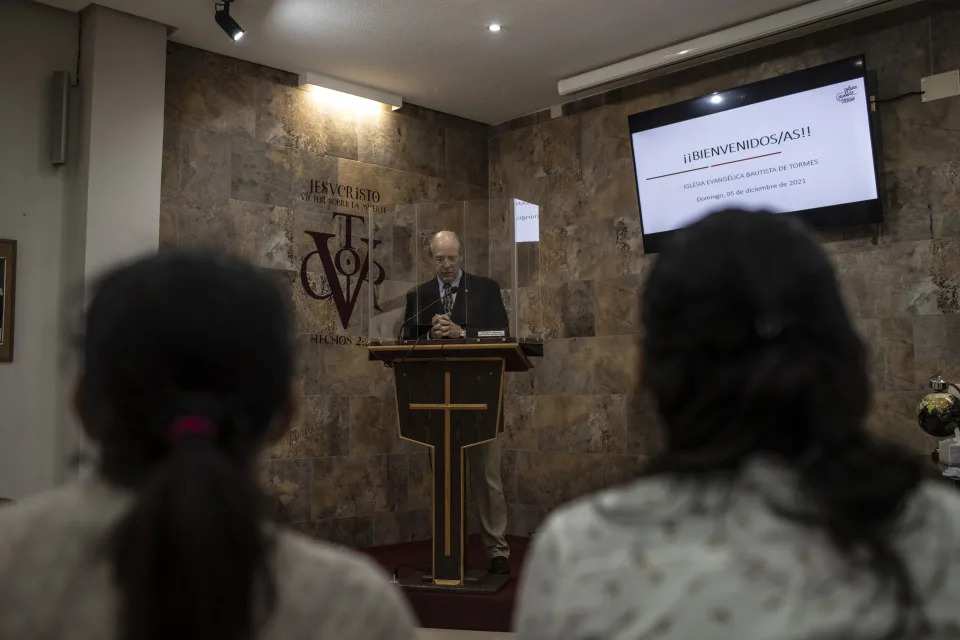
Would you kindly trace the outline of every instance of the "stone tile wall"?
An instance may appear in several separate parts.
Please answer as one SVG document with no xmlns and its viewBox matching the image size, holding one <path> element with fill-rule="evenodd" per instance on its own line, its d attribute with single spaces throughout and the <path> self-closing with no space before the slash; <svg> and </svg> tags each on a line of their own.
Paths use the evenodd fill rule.
<svg viewBox="0 0 960 640">
<path fill-rule="evenodd" d="M 171 43 L 168 52 L 161 228 L 162 247 L 210 247 L 235 253 L 271 271 L 290 292 L 298 326 L 299 383 L 304 393 L 304 404 L 289 435 L 275 450 L 262 475 L 277 518 L 315 536 L 358 547 L 429 537 L 429 463 L 425 452 L 397 438 L 396 412 L 388 370 L 367 361 L 366 349 L 355 344 L 365 333 L 365 300 L 362 296 L 345 331 L 332 302 L 309 297 L 301 286 L 299 269 L 303 258 L 317 248 L 305 231 L 343 233 L 343 220 L 332 220 L 331 212 L 345 210 L 301 199 L 311 180 L 325 180 L 380 190 L 380 205 L 391 212 L 379 218 L 391 236 L 386 246 L 398 254 L 379 256 L 392 279 L 413 280 L 414 237 L 409 221 L 392 219 L 395 206 L 487 198 L 488 126 L 409 105 L 396 112 L 353 113 L 316 102 L 310 93 L 297 87 L 295 75 Z M 320 295 L 331 291 L 315 259 L 307 276 Z M 354 345 L 330 344 L 316 335 L 349 335 Z M 357 227 L 354 235 L 366 237 L 367 229 Z M 486 207 L 479 214 L 486 229 Z M 477 252 L 486 252 L 486 235 Z"/>
<path fill-rule="evenodd" d="M 565 105 L 563 118 L 551 119 L 548 110 L 498 126 L 490 144 L 490 196 L 512 195 L 541 204 L 541 241 L 519 293 L 524 331 L 546 336 L 546 356 L 532 376 L 514 377 L 508 390 L 505 470 L 513 533 L 528 532 L 559 503 L 632 476 L 661 442 L 647 399 L 638 394 L 639 323 L 638 310 L 643 279 L 651 259 L 643 254 L 627 120 L 630 114 L 858 54 L 866 54 L 875 92 L 881 99 L 919 89 L 920 77 L 960 67 L 960 9 L 955 2 L 928 2 L 910 8 Z M 923 105 L 917 97 L 881 105 L 879 115 L 883 149 L 881 187 L 885 195 L 886 221 L 880 225 L 829 233 L 823 236 L 835 261 L 849 308 L 869 345 L 875 397 L 869 425 L 874 432 L 924 455 L 933 444 L 915 425 L 912 414 L 930 375 L 960 376 L 960 98 Z"/>
</svg>

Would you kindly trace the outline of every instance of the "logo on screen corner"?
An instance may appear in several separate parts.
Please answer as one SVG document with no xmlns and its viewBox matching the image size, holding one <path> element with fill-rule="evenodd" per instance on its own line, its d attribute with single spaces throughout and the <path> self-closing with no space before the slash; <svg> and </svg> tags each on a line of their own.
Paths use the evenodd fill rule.
<svg viewBox="0 0 960 640">
<path fill-rule="evenodd" d="M 858 87 L 854 85 L 850 85 L 842 89 L 844 90 L 837 94 L 836 99 L 840 104 L 846 104 L 854 102 L 857 97 Z"/>
</svg>

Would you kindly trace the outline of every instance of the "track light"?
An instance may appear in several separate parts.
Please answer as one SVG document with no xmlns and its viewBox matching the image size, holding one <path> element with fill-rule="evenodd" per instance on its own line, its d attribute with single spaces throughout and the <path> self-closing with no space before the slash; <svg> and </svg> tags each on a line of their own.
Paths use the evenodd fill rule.
<svg viewBox="0 0 960 640">
<path fill-rule="evenodd" d="M 215 20 L 220 27 L 230 38 L 236 41 L 242 38 L 244 34 L 244 30 L 240 26 L 230 15 L 230 5 L 233 0 L 224 0 L 216 4 Z"/>
</svg>

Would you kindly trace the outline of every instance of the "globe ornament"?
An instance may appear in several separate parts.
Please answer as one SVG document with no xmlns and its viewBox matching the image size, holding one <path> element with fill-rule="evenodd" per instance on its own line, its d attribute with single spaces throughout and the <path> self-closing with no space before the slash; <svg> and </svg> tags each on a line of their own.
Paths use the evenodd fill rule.
<svg viewBox="0 0 960 640">
<path fill-rule="evenodd" d="M 939 438 L 946 438 L 954 435 L 955 429 L 960 428 L 960 402 L 957 397 L 949 393 L 930 393 L 922 399 L 916 408 L 916 418 L 919 425 L 927 434 Z"/>
</svg>

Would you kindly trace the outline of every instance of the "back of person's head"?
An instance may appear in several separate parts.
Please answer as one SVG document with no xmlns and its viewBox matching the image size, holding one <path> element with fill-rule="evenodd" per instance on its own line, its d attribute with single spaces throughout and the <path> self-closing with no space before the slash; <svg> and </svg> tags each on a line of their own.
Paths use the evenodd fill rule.
<svg viewBox="0 0 960 640">
<path fill-rule="evenodd" d="M 813 512 L 790 516 L 826 530 L 841 549 L 866 548 L 873 569 L 896 585 L 901 614 L 916 598 L 906 569 L 886 540 L 885 532 L 921 479 L 920 464 L 898 450 L 871 439 L 864 426 L 870 398 L 865 349 L 845 310 L 832 266 L 817 240 L 794 219 L 760 212 L 724 211 L 710 216 L 678 234 L 675 244 L 659 257 L 648 280 L 643 302 L 643 380 L 655 401 L 665 427 L 666 450 L 650 467 L 650 473 L 669 473 L 686 476 L 734 473 L 756 454 L 774 455 L 798 470 L 801 487 L 814 506 Z"/>
<path fill-rule="evenodd" d="M 100 284 L 87 312 L 82 373 L 76 405 L 86 429 L 100 446 L 100 474 L 110 483 L 134 491 L 135 503 L 116 528 L 108 544 L 121 604 L 119 627 L 121 640 L 251 639 L 273 604 L 273 584 L 269 569 L 270 542 L 263 528 L 262 499 L 254 478 L 258 450 L 282 433 L 291 412 L 292 345 L 290 315 L 281 293 L 265 273 L 237 261 L 200 254 L 172 253 L 141 260 L 110 273 Z"/>
</svg>

